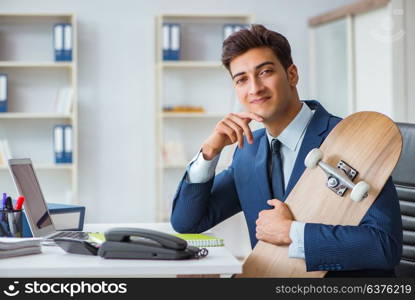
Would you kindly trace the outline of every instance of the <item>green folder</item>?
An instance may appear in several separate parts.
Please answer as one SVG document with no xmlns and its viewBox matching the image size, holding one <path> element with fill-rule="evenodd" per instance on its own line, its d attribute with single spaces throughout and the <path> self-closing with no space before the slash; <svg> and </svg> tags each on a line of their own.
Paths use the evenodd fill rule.
<svg viewBox="0 0 415 300">
<path fill-rule="evenodd" d="M 224 246 L 224 240 L 221 238 L 217 238 L 213 236 L 202 234 L 174 234 L 174 236 L 176 236 L 185 240 L 186 240 L 189 245 L 199 247 L 215 247 Z"/>
</svg>

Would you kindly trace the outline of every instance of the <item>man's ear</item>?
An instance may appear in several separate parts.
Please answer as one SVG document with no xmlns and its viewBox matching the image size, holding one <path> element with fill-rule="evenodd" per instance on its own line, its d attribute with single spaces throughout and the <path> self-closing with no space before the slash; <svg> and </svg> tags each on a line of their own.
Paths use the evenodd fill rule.
<svg viewBox="0 0 415 300">
<path fill-rule="evenodd" d="M 298 72 L 297 69 L 296 65 L 293 64 L 287 68 L 287 73 L 289 84 L 293 87 L 295 87 L 297 84 L 299 80 Z"/>
</svg>

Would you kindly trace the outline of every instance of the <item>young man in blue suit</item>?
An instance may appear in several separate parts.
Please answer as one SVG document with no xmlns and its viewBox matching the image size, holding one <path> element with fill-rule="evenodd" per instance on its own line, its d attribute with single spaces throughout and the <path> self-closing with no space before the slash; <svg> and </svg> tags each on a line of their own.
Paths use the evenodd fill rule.
<svg viewBox="0 0 415 300">
<path fill-rule="evenodd" d="M 298 80 L 298 71 L 292 60 L 290 46 L 285 37 L 260 25 L 253 25 L 250 29 L 242 30 L 232 35 L 223 42 L 222 62 L 231 75 L 238 98 L 246 111 L 242 113 L 230 113 L 216 125 L 211 135 L 205 140 L 199 153 L 189 165 L 174 199 L 171 223 L 177 232 L 202 232 L 243 210 L 247 222 L 252 248 L 259 240 L 278 245 L 289 245 L 289 256 L 306 260 L 307 271 L 328 270 L 328 276 L 394 276 L 394 268 L 400 261 L 402 249 L 402 225 L 397 193 L 390 178 L 380 194 L 358 226 L 336 226 L 314 223 L 304 223 L 293 220 L 293 216 L 284 201 L 304 171 L 304 158 L 312 148 L 318 148 L 340 119 L 330 114 L 316 101 L 300 101 L 296 87 Z M 228 169 L 215 176 L 215 169 L 222 148 L 238 142 L 232 162 Z M 253 120 L 263 123 L 265 128 L 252 132 L 248 125 Z"/>
</svg>

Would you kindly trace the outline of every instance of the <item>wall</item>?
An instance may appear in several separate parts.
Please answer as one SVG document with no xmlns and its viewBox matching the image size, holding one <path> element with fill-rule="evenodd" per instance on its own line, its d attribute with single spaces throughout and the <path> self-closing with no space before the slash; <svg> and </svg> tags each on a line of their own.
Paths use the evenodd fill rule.
<svg viewBox="0 0 415 300">
<path fill-rule="evenodd" d="M 299 67 L 300 75 L 299 92 L 302 99 L 308 99 L 309 84 L 308 39 L 307 18 L 355 1 L 351 0 L 298 0 L 294 1 L 274 0 L 254 1 L 250 0 L 200 1 L 182 0 L 178 1 L 158 0 L 148 1 L 120 0 L 88 0 L 1 0 L 0 5 L 0 12 L 73 12 L 77 15 L 79 32 L 78 42 L 79 58 L 79 132 L 80 156 L 79 181 L 81 203 L 87 206 L 87 222 L 139 222 L 154 221 L 155 160 L 154 115 L 154 39 L 155 15 L 166 13 L 254 14 L 257 23 L 262 23 L 286 35 L 292 44 L 294 60 Z"/>
<path fill-rule="evenodd" d="M 413 84 L 415 81 L 415 68 L 409 66 L 415 66 L 415 56 L 412 54 L 415 53 L 415 38 L 408 38 L 406 44 L 406 58 L 407 62 L 406 73 L 407 91 L 406 95 L 408 100 L 408 121 L 415 124 L 415 88 Z M 415 14 L 415 1 L 409 0 L 405 0 L 405 17 L 406 25 L 405 23 L 406 31 L 406 35 L 409 37 L 415 37 L 415 18 L 413 17 Z"/>
</svg>

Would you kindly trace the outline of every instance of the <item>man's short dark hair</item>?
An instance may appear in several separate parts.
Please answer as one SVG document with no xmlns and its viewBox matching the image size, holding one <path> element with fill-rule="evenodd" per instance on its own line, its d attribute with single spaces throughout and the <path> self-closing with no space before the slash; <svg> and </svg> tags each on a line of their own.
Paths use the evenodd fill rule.
<svg viewBox="0 0 415 300">
<path fill-rule="evenodd" d="M 286 71 L 291 64 L 293 64 L 290 45 L 287 39 L 281 34 L 277 32 L 269 30 L 262 25 L 254 24 L 249 28 L 241 30 L 231 35 L 223 42 L 222 57 L 222 63 L 230 72 L 230 64 L 233 59 L 251 49 L 256 48 L 267 47 L 271 49 Z"/>
</svg>

